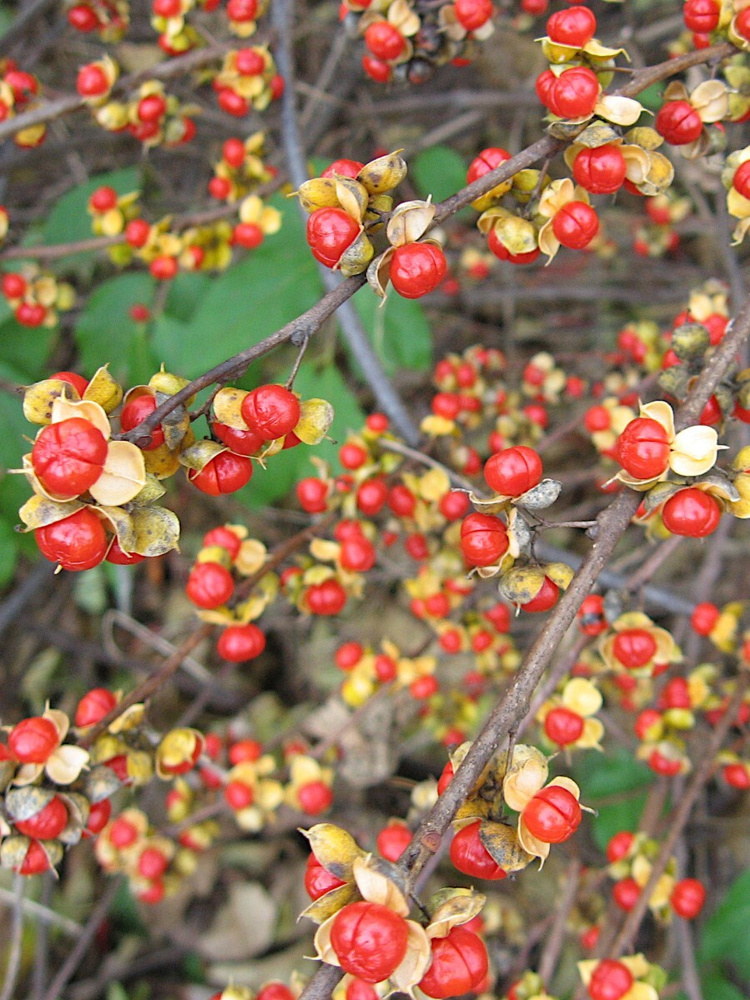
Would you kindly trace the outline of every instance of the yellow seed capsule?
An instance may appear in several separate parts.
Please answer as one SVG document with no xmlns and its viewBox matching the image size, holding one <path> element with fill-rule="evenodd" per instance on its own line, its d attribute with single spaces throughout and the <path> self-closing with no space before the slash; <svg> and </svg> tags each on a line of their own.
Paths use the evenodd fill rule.
<svg viewBox="0 0 750 1000">
<path fill-rule="evenodd" d="M 371 195 L 379 195 L 394 189 L 405 177 L 408 170 L 406 162 L 399 156 L 400 151 L 396 151 L 378 158 L 364 165 L 357 177 Z"/>
</svg>

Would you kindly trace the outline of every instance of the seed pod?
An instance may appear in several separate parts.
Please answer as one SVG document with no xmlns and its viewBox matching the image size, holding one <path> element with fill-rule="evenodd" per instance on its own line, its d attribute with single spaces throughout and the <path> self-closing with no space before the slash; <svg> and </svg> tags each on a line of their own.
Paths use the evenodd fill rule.
<svg viewBox="0 0 750 1000">
<path fill-rule="evenodd" d="M 557 499 L 562 489 L 562 483 L 552 479 L 545 479 L 536 486 L 516 499 L 516 503 L 520 506 L 524 507 L 530 510 L 537 510 L 544 509 L 552 505 Z"/>
<path fill-rule="evenodd" d="M 26 419 L 33 424 L 47 425 L 51 422 L 52 414 L 52 407 L 56 398 L 63 397 L 76 400 L 80 398 L 75 388 L 68 383 L 59 379 L 46 379 L 29 386 L 25 391 L 23 401 L 23 412 Z"/>
<path fill-rule="evenodd" d="M 36 816 L 54 798 L 56 793 L 50 789 L 46 789 L 36 786 L 23 786 L 25 787 L 10 789 L 5 796 L 5 804 L 9 815 L 15 821 L 24 821 Z"/>
<path fill-rule="evenodd" d="M 710 344 L 709 332 L 703 324 L 697 323 L 686 323 L 676 328 L 672 334 L 671 348 L 680 360 L 687 360 L 704 354 Z"/>
<path fill-rule="evenodd" d="M 538 566 L 515 566 L 502 576 L 499 585 L 500 594 L 511 603 L 521 605 L 531 602 L 537 595 L 541 589 L 545 578 L 545 572 Z"/>
<path fill-rule="evenodd" d="M 360 232 L 356 239 L 346 248 L 338 262 L 338 268 L 343 275 L 347 277 L 365 272 L 374 254 L 374 246 L 364 232 Z"/>
<path fill-rule="evenodd" d="M 111 797 L 121 786 L 117 777 L 111 768 L 102 765 L 94 767 L 86 776 L 85 783 L 85 793 L 91 803 L 97 803 Z"/>
<path fill-rule="evenodd" d="M 394 211 L 386 227 L 386 232 L 388 239 L 392 246 L 399 247 L 419 240 L 429 227 L 434 217 L 436 209 L 429 201 L 416 200 L 400 204 Z"/>
<path fill-rule="evenodd" d="M 516 829 L 505 824 L 488 821 L 484 821 L 480 824 L 479 833 L 479 840 L 497 864 L 508 873 L 516 872 L 524 869 L 534 859 L 519 844 Z"/>
<path fill-rule="evenodd" d="M 121 403 L 123 396 L 123 390 L 110 373 L 107 365 L 99 368 L 90 380 L 85 393 L 85 400 L 90 402 L 97 403 L 103 408 L 106 413 L 110 413 Z"/>
<path fill-rule="evenodd" d="M 303 183 L 296 193 L 304 210 L 310 214 L 321 208 L 328 207 L 340 207 L 336 187 L 336 182 L 335 178 L 326 178 L 313 178 Z"/>
<path fill-rule="evenodd" d="M 360 171 L 357 177 L 371 195 L 378 195 L 386 193 L 396 187 L 405 177 L 408 170 L 406 162 L 400 157 L 399 150 L 368 162 Z"/>
<path fill-rule="evenodd" d="M 369 198 L 367 189 L 360 182 L 353 178 L 336 176 L 335 181 L 335 191 L 340 207 L 357 222 L 361 223 L 368 205 Z"/>
</svg>

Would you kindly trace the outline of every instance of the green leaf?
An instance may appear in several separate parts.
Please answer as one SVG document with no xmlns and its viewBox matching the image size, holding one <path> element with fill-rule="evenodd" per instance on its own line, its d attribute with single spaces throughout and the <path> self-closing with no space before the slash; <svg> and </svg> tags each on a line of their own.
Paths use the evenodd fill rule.
<svg viewBox="0 0 750 1000">
<path fill-rule="evenodd" d="M 712 1000 L 746 1000 L 747 994 L 742 992 L 719 973 L 713 970 L 701 975 L 701 981 L 703 996 Z"/>
<path fill-rule="evenodd" d="M 648 767 L 638 762 L 625 750 L 619 750 L 605 755 L 592 750 L 582 756 L 574 770 L 574 777 L 581 786 L 583 803 L 597 810 L 598 815 L 593 818 L 593 832 L 596 843 L 603 851 L 612 836 L 621 830 L 636 830 L 645 802 L 647 788 L 653 780 L 653 774 Z"/>
<path fill-rule="evenodd" d="M 213 280 L 186 326 L 181 339 L 179 373 L 189 378 L 193 378 L 246 348 L 260 341 L 315 304 L 320 297 L 322 289 L 314 260 L 310 254 L 296 206 L 283 199 L 271 199 L 284 216 L 281 232 L 267 238 L 261 246 L 244 259 Z"/>
<path fill-rule="evenodd" d="M 454 150 L 446 146 L 435 146 L 420 153 L 410 165 L 410 171 L 423 198 L 431 193 L 433 202 L 441 201 L 455 193 L 466 184 L 466 173 L 467 169 L 462 157 Z"/>
<path fill-rule="evenodd" d="M 217 280 L 215 276 L 200 272 L 180 272 L 170 283 L 165 305 L 165 312 L 179 320 L 187 322 L 191 317 L 212 284 Z"/>
<path fill-rule="evenodd" d="M 49 372 L 45 365 L 55 333 L 47 328 L 31 329 L 18 324 L 11 315 L 0 323 L 0 372 L 4 377 L 22 384 L 29 384 L 45 377 Z M 20 400 L 18 404 L 20 411 Z"/>
<path fill-rule="evenodd" d="M 109 362 L 112 375 L 123 384 L 130 383 L 135 359 L 136 341 L 140 338 L 142 347 L 143 325 L 130 317 L 129 310 L 134 303 L 140 302 L 148 304 L 152 301 L 154 290 L 154 281 L 148 273 L 130 273 L 117 276 L 101 283 L 90 296 L 78 319 L 74 333 L 83 369 L 89 377 L 102 365 Z"/>
<path fill-rule="evenodd" d="M 167 370 L 181 376 L 192 378 L 211 366 L 209 363 L 195 371 L 186 364 L 183 346 L 189 335 L 189 328 L 187 324 L 167 314 L 163 314 L 156 317 L 152 325 L 151 348 L 158 366 L 163 364 Z"/>
<path fill-rule="evenodd" d="M 430 326 L 421 304 L 414 300 L 406 299 L 392 291 L 384 305 L 380 307 L 378 298 L 367 289 L 353 298 L 356 310 L 370 336 L 376 351 L 388 374 L 393 374 L 403 368 L 418 371 L 425 371 L 430 367 L 432 358 L 432 340 Z"/>
<path fill-rule="evenodd" d="M 725 960 L 732 964 L 741 976 L 750 979 L 750 950 L 747 946 L 750 923 L 750 870 L 746 870 L 733 882 L 721 903 L 708 918 L 704 926 L 699 952 L 702 961 Z"/>
<path fill-rule="evenodd" d="M 13 526 L 9 521 L 0 516 L 0 587 L 4 587 L 13 579 L 19 551 L 18 534 L 14 531 Z"/>
</svg>

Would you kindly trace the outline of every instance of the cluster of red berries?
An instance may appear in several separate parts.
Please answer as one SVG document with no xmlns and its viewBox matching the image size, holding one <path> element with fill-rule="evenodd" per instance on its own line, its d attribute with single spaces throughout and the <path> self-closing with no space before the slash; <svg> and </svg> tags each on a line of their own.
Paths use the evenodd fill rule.
<svg viewBox="0 0 750 1000">
<path fill-rule="evenodd" d="M 75 303 L 75 294 L 72 286 L 55 278 L 51 273 L 38 271 L 37 269 L 25 269 L 21 271 L 6 271 L 0 279 L 0 291 L 12 309 L 15 320 L 22 326 L 30 328 L 51 327 L 57 325 L 59 312 L 71 310 Z"/>
<path fill-rule="evenodd" d="M 0 63 L 0 122 L 30 110 L 35 106 L 39 91 L 40 84 L 36 76 L 19 68 L 16 62 L 9 58 L 1 58 Z M 15 144 L 23 148 L 32 148 L 42 144 L 46 135 L 46 125 L 42 123 L 36 125 L 28 126 L 16 132 L 14 138 Z"/>
<path fill-rule="evenodd" d="M 128 28 L 130 20 L 130 6 L 128 0 L 82 0 L 70 7 L 67 13 L 67 19 L 70 26 L 83 34 L 96 32 L 102 42 L 118 42 L 123 38 Z"/>
<path fill-rule="evenodd" d="M 251 109 L 262 111 L 274 100 L 278 99 L 283 92 L 284 84 L 283 78 L 277 72 L 273 57 L 266 46 L 254 46 L 231 51 L 225 56 L 221 68 L 212 81 L 212 87 L 216 94 L 218 105 L 221 110 L 235 117 L 245 117 Z"/>
</svg>

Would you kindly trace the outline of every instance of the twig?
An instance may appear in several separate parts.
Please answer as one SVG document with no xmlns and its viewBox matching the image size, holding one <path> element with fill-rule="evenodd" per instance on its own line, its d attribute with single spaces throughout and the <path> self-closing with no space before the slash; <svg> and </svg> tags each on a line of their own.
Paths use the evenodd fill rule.
<svg viewBox="0 0 750 1000">
<path fill-rule="evenodd" d="M 31 899 L 24 898 L 21 905 L 24 913 L 46 924 L 51 924 L 58 928 L 64 933 L 72 937 L 79 937 L 84 928 L 76 922 Z M 0 901 L 10 904 L 15 904 L 15 893 L 0 887 Z"/>
<path fill-rule="evenodd" d="M 567 919 L 576 900 L 580 880 L 581 864 L 578 859 L 573 859 L 569 864 L 559 901 L 555 911 L 554 921 L 545 942 L 538 966 L 538 973 L 544 984 L 549 984 L 556 969 L 565 938 Z"/>
<path fill-rule="evenodd" d="M 4 983 L 0 995 L 0 1000 L 10 1000 L 14 991 L 21 965 L 23 921 L 23 899 L 26 883 L 26 877 L 16 873 L 14 880 L 13 904 Z"/>
</svg>

